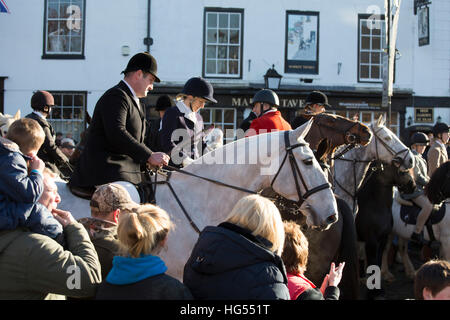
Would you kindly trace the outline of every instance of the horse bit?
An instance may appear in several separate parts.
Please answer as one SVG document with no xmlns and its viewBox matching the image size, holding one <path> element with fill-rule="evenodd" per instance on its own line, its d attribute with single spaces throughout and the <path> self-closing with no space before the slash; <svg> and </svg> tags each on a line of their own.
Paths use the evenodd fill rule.
<svg viewBox="0 0 450 320">
<path fill-rule="evenodd" d="M 278 170 L 271 183 L 271 187 L 272 187 L 282 168 L 288 156 L 290 162 L 295 183 L 299 199 L 298 203 L 300 204 L 313 194 L 322 190 L 329 188 L 331 189 L 331 184 L 327 182 L 327 183 L 320 185 L 309 190 L 301 173 L 292 150 L 302 146 L 306 146 L 306 143 L 301 143 L 290 145 L 289 136 L 289 131 L 284 131 L 284 138 L 286 146 L 286 154 Z M 163 181 L 157 181 L 157 175 L 155 175 L 155 181 L 150 181 L 149 184 L 155 184 L 153 191 L 156 195 L 156 185 L 161 184 L 167 184 L 169 188 L 190 224 L 197 233 L 200 233 L 200 230 L 190 216 L 175 192 L 170 182 L 172 171 L 164 171 L 167 175 L 167 179 Z M 216 184 L 251 194 L 259 194 L 259 192 L 254 191 L 228 184 L 222 182 L 197 175 L 172 166 L 165 166 L 169 169 L 183 174 L 191 176 Z M 306 191 L 302 196 L 298 179 L 298 178 L 299 177 Z M 308 160 L 304 160 L 305 164 L 308 164 Z"/>
</svg>

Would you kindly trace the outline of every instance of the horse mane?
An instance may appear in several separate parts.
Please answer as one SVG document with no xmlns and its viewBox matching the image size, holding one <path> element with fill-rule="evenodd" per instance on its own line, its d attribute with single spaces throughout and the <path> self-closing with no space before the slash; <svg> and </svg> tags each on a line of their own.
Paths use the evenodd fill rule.
<svg viewBox="0 0 450 320">
<path fill-rule="evenodd" d="M 431 177 L 429 183 L 425 187 L 425 194 L 433 204 L 438 204 L 445 200 L 445 199 L 450 198 L 450 161 L 447 161 L 435 170 Z"/>
</svg>

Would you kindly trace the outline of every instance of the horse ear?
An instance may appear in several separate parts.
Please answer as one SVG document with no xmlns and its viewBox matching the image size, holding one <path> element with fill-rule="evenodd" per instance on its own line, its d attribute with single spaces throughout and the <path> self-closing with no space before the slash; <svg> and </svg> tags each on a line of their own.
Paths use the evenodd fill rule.
<svg viewBox="0 0 450 320">
<path fill-rule="evenodd" d="M 301 126 L 296 129 L 292 132 L 292 136 L 297 140 L 300 138 L 302 138 L 304 139 L 308 133 L 311 127 L 313 122 L 313 118 L 310 119 L 310 120 Z"/>
<path fill-rule="evenodd" d="M 379 126 L 379 127 L 384 125 L 385 123 L 385 119 L 383 114 L 381 114 L 378 119 L 377 122 L 377 126 Z"/>
<path fill-rule="evenodd" d="M 14 117 L 14 120 L 16 120 L 20 119 L 21 115 L 20 108 L 16 113 Z"/>
</svg>

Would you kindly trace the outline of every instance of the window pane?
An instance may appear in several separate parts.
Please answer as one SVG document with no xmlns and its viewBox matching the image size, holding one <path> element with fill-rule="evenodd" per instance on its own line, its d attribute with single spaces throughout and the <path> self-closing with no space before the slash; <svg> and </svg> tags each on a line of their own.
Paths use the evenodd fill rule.
<svg viewBox="0 0 450 320">
<path fill-rule="evenodd" d="M 372 50 L 377 50 L 381 49 L 381 37 L 373 37 L 372 40 Z"/>
<path fill-rule="evenodd" d="M 218 46 L 218 58 L 222 59 L 226 59 L 227 57 L 227 48 L 229 47 L 225 46 Z"/>
<path fill-rule="evenodd" d="M 213 29 L 208 29 L 207 34 L 207 43 L 217 43 L 217 31 Z"/>
<path fill-rule="evenodd" d="M 83 119 L 82 108 L 74 108 L 74 112 L 73 117 L 75 119 Z"/>
<path fill-rule="evenodd" d="M 380 64 L 380 53 L 371 53 L 371 63 L 374 64 Z"/>
<path fill-rule="evenodd" d="M 207 27 L 212 28 L 216 28 L 217 26 L 217 14 L 215 13 L 207 13 Z"/>
<path fill-rule="evenodd" d="M 361 52 L 360 59 L 360 63 L 369 63 L 369 52 Z"/>
<path fill-rule="evenodd" d="M 230 43 L 237 44 L 239 44 L 239 30 L 230 30 Z"/>
<path fill-rule="evenodd" d="M 224 110 L 224 123 L 234 123 L 234 111 L 236 110 L 232 110 L 228 109 L 226 110 Z"/>
<path fill-rule="evenodd" d="M 232 59 L 239 59 L 239 47 L 237 46 L 230 46 L 229 49 L 229 58 Z"/>
<path fill-rule="evenodd" d="M 71 37 L 71 41 L 70 50 L 72 52 L 80 52 L 81 54 L 81 36 L 77 37 Z"/>
<path fill-rule="evenodd" d="M 211 122 L 210 115 L 210 110 L 208 109 L 201 109 L 200 113 L 201 113 L 203 120 L 205 123 L 209 123 Z"/>
<path fill-rule="evenodd" d="M 60 119 L 61 117 L 61 107 L 53 107 L 51 113 L 51 118 L 54 119 Z"/>
<path fill-rule="evenodd" d="M 380 77 L 380 67 L 378 66 L 372 66 L 371 69 L 371 78 L 374 79 L 379 79 Z"/>
<path fill-rule="evenodd" d="M 73 106 L 73 96 L 71 95 L 64 95 L 63 98 L 63 106 Z"/>
<path fill-rule="evenodd" d="M 217 61 L 218 74 L 227 74 L 227 62 L 225 61 L 219 60 L 221 61 Z"/>
<path fill-rule="evenodd" d="M 230 17 L 230 28 L 239 28 L 240 26 L 240 14 L 231 14 Z"/>
<path fill-rule="evenodd" d="M 72 109 L 73 108 L 63 108 L 63 118 L 66 119 L 71 119 L 73 118 Z"/>
<path fill-rule="evenodd" d="M 238 74 L 239 69 L 238 68 L 238 62 L 236 61 L 229 61 L 229 73 L 232 74 Z"/>
<path fill-rule="evenodd" d="M 219 29 L 219 43 L 228 43 L 228 30 L 223 29 Z"/>
<path fill-rule="evenodd" d="M 229 27 L 228 20 L 228 14 L 226 13 L 221 13 L 219 16 L 219 28 L 227 28 Z"/>
<path fill-rule="evenodd" d="M 365 78 L 365 79 L 369 78 L 369 66 L 365 65 L 361 65 L 360 68 L 360 76 L 361 78 Z"/>
<path fill-rule="evenodd" d="M 370 49 L 370 37 L 361 37 L 361 49 Z"/>
<path fill-rule="evenodd" d="M 214 123 L 218 122 L 221 123 L 222 121 L 222 109 L 217 109 L 219 110 L 213 110 L 213 121 Z"/>
<path fill-rule="evenodd" d="M 72 105 L 77 106 L 84 106 L 84 96 L 82 95 L 74 95 L 74 104 Z"/>
<path fill-rule="evenodd" d="M 52 2 L 48 4 L 48 18 L 52 19 L 53 18 L 58 18 L 59 8 L 59 7 L 58 3 L 54 3 Z"/>
<path fill-rule="evenodd" d="M 381 35 L 381 25 L 382 24 L 385 22 L 381 20 L 376 21 L 378 22 L 378 25 L 376 26 L 380 27 L 380 28 L 373 27 L 372 32 L 373 35 Z"/>
<path fill-rule="evenodd" d="M 216 60 L 207 60 L 206 67 L 206 73 L 211 74 L 215 74 L 216 72 Z"/>
<path fill-rule="evenodd" d="M 369 20 L 361 20 L 361 34 L 368 35 L 370 34 L 370 30 L 367 25 L 367 21 Z"/>
<path fill-rule="evenodd" d="M 207 46 L 207 58 L 216 58 L 217 51 L 216 50 L 216 46 Z"/>
</svg>

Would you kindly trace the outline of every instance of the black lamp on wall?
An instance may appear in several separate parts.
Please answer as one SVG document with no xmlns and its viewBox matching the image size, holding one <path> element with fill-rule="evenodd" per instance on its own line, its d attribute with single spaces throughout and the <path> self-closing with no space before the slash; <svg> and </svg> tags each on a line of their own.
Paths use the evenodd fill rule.
<svg viewBox="0 0 450 320">
<path fill-rule="evenodd" d="M 264 74 L 265 84 L 265 88 L 272 89 L 279 89 L 282 76 L 275 70 L 274 65 L 272 65 L 272 68 L 268 69 L 265 75 Z"/>
</svg>

